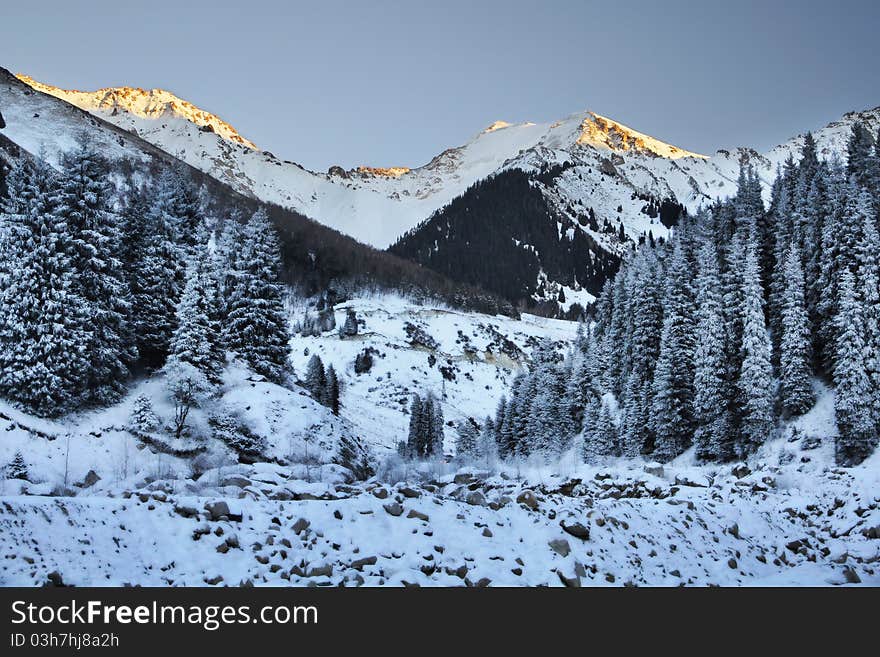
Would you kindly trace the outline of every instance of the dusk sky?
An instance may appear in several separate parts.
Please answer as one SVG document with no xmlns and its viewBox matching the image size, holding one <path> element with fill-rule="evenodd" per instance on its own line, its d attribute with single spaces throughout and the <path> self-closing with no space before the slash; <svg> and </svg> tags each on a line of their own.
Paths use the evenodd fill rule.
<svg viewBox="0 0 880 657">
<path fill-rule="evenodd" d="M 57 86 L 86 90 L 119 85 L 165 88 L 224 119 L 263 148 L 319 171 L 333 165 L 419 166 L 446 148 L 460 144 L 496 120 L 549 122 L 587 108 L 663 140 L 701 153 L 742 144 L 764 149 L 807 129 L 819 127 L 848 111 L 880 106 L 880 3 L 874 1 L 705 1 L 628 2 L 485 0 L 323 2 L 154 0 L 131 4 L 109 1 L 76 1 L 6 2 L 1 15 L 0 66 Z"/>
</svg>

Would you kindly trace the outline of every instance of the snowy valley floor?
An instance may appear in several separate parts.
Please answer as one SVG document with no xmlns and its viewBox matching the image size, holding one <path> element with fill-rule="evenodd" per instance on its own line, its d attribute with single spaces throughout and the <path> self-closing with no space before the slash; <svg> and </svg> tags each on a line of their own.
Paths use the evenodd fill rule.
<svg viewBox="0 0 880 657">
<path fill-rule="evenodd" d="M 880 453 L 854 469 L 833 467 L 834 394 L 817 383 L 818 404 L 808 413 L 790 423 L 745 464 L 694 465 L 692 452 L 665 466 L 623 459 L 598 466 L 580 465 L 570 455 L 553 465 L 494 466 L 490 472 L 441 464 L 386 467 L 407 430 L 411 393 L 432 391 L 443 401 L 446 418 L 456 422 L 490 413 L 539 340 L 550 337 L 563 350 L 575 334 L 576 324 L 527 316 L 517 320 L 415 305 L 403 299 L 381 297 L 357 299 L 335 309 L 339 325 L 351 306 L 362 324 L 356 338 L 341 339 L 336 331 L 292 340 L 294 368 L 301 376 L 314 353 L 337 370 L 343 387 L 341 417 L 333 415 L 298 386 L 271 385 L 230 363 L 219 397 L 190 415 L 193 438 L 174 443 L 166 430 L 173 413 L 163 376 L 137 381 L 120 404 L 51 421 L 38 419 L 0 401 L 0 465 L 10 463 L 17 452 L 23 454 L 32 483 L 0 479 L 0 586 L 84 585 L 267 586 L 477 586 L 880 585 Z M 260 463 L 244 466 L 208 426 L 211 413 L 225 413 L 266 441 Z M 380 465 L 378 478 L 351 486 L 343 483 L 350 473 L 333 463 L 343 438 L 364 442 Z M 129 425 L 136 398 L 148 398 L 160 422 L 150 435 L 134 433 Z M 360 374 L 353 368 L 356 355 L 372 352 L 373 368 Z M 196 458 L 169 452 L 169 447 L 202 450 Z M 456 432 L 447 426 L 447 450 Z"/>
<path fill-rule="evenodd" d="M 287 479 L 290 473 L 278 465 L 239 466 L 203 475 L 200 482 L 183 480 L 157 481 L 142 489 L 103 495 L 67 497 L 8 495 L 0 498 L 0 584 L 32 586 L 54 583 L 77 585 L 155 585 L 382 586 L 791 585 L 880 584 L 880 459 L 875 457 L 856 469 L 805 468 L 803 464 L 746 469 L 620 464 L 608 468 L 582 467 L 573 477 L 542 476 L 536 471 L 532 482 L 517 481 L 513 472 L 484 477 L 472 470 L 434 478 L 411 473 L 407 481 L 393 485 L 370 482 L 356 486 L 316 484 Z"/>
</svg>

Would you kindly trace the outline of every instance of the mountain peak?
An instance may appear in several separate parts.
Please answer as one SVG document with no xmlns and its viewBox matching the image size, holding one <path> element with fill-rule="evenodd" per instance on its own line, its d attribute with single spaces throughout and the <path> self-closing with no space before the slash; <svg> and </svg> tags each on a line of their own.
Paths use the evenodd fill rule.
<svg viewBox="0 0 880 657">
<path fill-rule="evenodd" d="M 632 129 L 625 125 L 611 119 L 589 111 L 580 122 L 580 132 L 576 140 L 577 144 L 594 146 L 598 145 L 617 151 L 633 151 L 645 154 L 668 159 L 677 159 L 689 157 L 708 159 L 705 155 L 691 152 L 661 141 Z"/>
<path fill-rule="evenodd" d="M 104 113 L 114 116 L 121 111 L 126 112 L 134 117 L 152 121 L 167 117 L 183 119 L 203 129 L 212 131 L 225 140 L 236 143 L 253 150 L 259 150 L 255 144 L 238 133 L 232 126 L 215 115 L 199 108 L 168 91 L 161 89 L 146 90 L 141 88 L 127 87 L 109 87 L 92 91 L 66 90 L 36 81 L 28 75 L 16 74 L 18 79 L 36 90 L 56 97 L 88 111 Z"/>
</svg>

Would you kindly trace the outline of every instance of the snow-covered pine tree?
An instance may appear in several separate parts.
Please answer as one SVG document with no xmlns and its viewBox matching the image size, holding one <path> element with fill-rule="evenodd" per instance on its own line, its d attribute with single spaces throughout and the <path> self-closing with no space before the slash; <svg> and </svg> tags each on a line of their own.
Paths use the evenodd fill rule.
<svg viewBox="0 0 880 657">
<path fill-rule="evenodd" d="M 440 401 L 430 398 L 432 411 L 431 416 L 431 422 L 429 436 L 426 446 L 426 457 L 442 456 L 444 452 L 444 430 L 445 422 L 443 409 Z"/>
<path fill-rule="evenodd" d="M 840 465 L 853 465 L 861 462 L 870 452 L 875 436 L 870 379 L 865 368 L 864 313 L 856 290 L 854 276 L 845 268 L 840 274 L 839 288 L 840 300 L 838 323 L 836 364 L 834 372 L 835 392 L 835 413 L 839 433 L 835 445 L 836 458 Z"/>
<path fill-rule="evenodd" d="M 696 301 L 697 311 L 694 386 L 694 414 L 695 428 L 694 441 L 698 458 L 705 460 L 725 460 L 731 457 L 731 440 L 728 413 L 730 401 L 727 396 L 726 376 L 726 357 L 727 349 L 721 295 L 720 271 L 717 252 L 713 240 L 707 240 L 700 249 L 698 256 L 698 271 L 696 279 Z"/>
<path fill-rule="evenodd" d="M 207 381 L 214 386 L 220 383 L 224 364 L 218 343 L 220 338 L 220 329 L 217 319 L 219 294 L 217 288 L 217 282 L 211 270 L 211 255 L 207 242 L 203 241 L 192 246 L 193 252 L 189 267 L 186 286 L 177 309 L 176 328 L 171 341 L 169 359 L 188 363 L 203 373 Z"/>
<path fill-rule="evenodd" d="M 167 357 L 177 321 L 177 307 L 186 283 L 186 269 L 185 252 L 177 242 L 177 228 L 178 218 L 174 215 L 176 203 L 176 181 L 171 175 L 162 175 L 150 193 L 151 201 L 144 222 L 144 235 L 139 238 L 142 244 L 142 251 L 130 280 L 132 299 L 132 317 L 134 324 L 137 349 L 141 364 L 148 370 L 160 368 Z"/>
<path fill-rule="evenodd" d="M 406 452 L 408 458 L 418 458 L 420 455 L 420 444 L 421 440 L 420 429 L 422 425 L 423 406 L 421 398 L 418 394 L 414 394 L 411 402 L 408 435 L 406 443 Z"/>
<path fill-rule="evenodd" d="M 353 308 L 348 308 L 346 312 L 346 319 L 339 331 L 340 337 L 344 338 L 357 336 L 358 332 L 358 322 L 356 314 Z"/>
<path fill-rule="evenodd" d="M 816 348 L 821 318 L 819 311 L 821 292 L 823 234 L 829 209 L 828 190 L 828 170 L 825 163 L 820 163 L 813 177 L 804 210 L 807 224 L 805 242 L 802 246 L 802 256 L 806 256 L 805 277 L 805 303 L 813 335 L 813 352 L 821 362 L 821 355 Z"/>
<path fill-rule="evenodd" d="M 159 424 L 159 419 L 155 413 L 151 399 L 147 395 L 142 393 L 136 397 L 133 403 L 132 410 L 129 420 L 129 425 L 136 431 L 140 433 L 145 433 L 154 430 Z"/>
<path fill-rule="evenodd" d="M 331 363 L 326 370 L 326 385 L 325 402 L 328 408 L 332 411 L 334 415 L 338 415 L 340 406 L 340 387 L 337 375 L 335 369 Z"/>
<path fill-rule="evenodd" d="M 313 354 L 308 363 L 304 383 L 306 388 L 317 402 L 324 404 L 326 399 L 327 380 L 324 365 L 320 357 L 316 354 Z"/>
<path fill-rule="evenodd" d="M 229 299 L 224 341 L 228 349 L 236 353 L 256 372 L 275 382 L 281 382 L 288 371 L 289 337 L 283 302 L 283 287 L 279 280 L 277 270 L 280 254 L 277 237 L 265 211 L 260 209 L 252 217 L 244 231 L 234 286 Z"/>
<path fill-rule="evenodd" d="M 840 166 L 829 170 L 828 181 L 827 214 L 822 227 L 819 274 L 817 289 L 815 338 L 814 343 L 819 364 L 824 372 L 832 372 L 836 358 L 838 301 L 839 295 L 837 288 L 843 263 L 841 256 L 841 241 L 839 237 L 844 223 L 846 186 Z"/>
<path fill-rule="evenodd" d="M 497 453 L 496 430 L 492 418 L 487 416 L 478 437 L 475 455 L 476 460 L 488 469 L 497 457 Z"/>
<path fill-rule="evenodd" d="M 585 428 L 584 457 L 586 462 L 595 463 L 604 458 L 618 453 L 618 433 L 617 428 L 612 418 L 608 404 L 603 399 L 593 398 L 588 409 L 588 417 L 591 424 Z"/>
<path fill-rule="evenodd" d="M 17 451 L 12 460 L 5 468 L 5 475 L 7 479 L 18 479 L 28 481 L 30 477 L 27 465 L 21 452 L 22 451 Z"/>
<path fill-rule="evenodd" d="M 847 162 L 846 169 L 847 177 L 853 178 L 861 185 L 870 187 L 871 160 L 874 143 L 872 136 L 862 121 L 857 121 L 853 123 L 847 144 Z"/>
<path fill-rule="evenodd" d="M 866 213 L 863 218 L 862 233 L 859 245 L 859 263 L 856 275 L 856 283 L 862 308 L 865 361 L 865 369 L 870 385 L 871 405 L 875 429 L 880 431 L 880 238 L 874 218 Z M 869 195 L 862 189 L 863 198 Z M 875 444 L 877 440 L 875 432 Z"/>
<path fill-rule="evenodd" d="M 478 429 L 470 419 L 466 419 L 457 423 L 456 428 L 456 456 L 463 459 L 471 459 L 475 458 L 477 451 L 477 443 L 479 434 Z"/>
<path fill-rule="evenodd" d="M 783 263 L 785 288 L 782 296 L 780 354 L 780 391 L 783 410 L 788 416 L 804 414 L 815 402 L 811 379 L 811 338 L 804 298 L 804 281 L 799 250 L 796 244 L 792 243 Z"/>
<path fill-rule="evenodd" d="M 659 355 L 655 371 L 653 386 L 652 425 L 655 436 L 654 457 L 663 462 L 680 455 L 689 445 L 693 436 L 693 394 L 695 331 L 695 313 L 693 291 L 691 285 L 692 274 L 681 240 L 677 239 L 674 246 L 667 271 L 667 289 L 663 327 Z"/>
<path fill-rule="evenodd" d="M 643 249 L 633 260 L 630 265 L 635 272 L 630 301 L 631 307 L 631 367 L 623 392 L 624 422 L 620 438 L 622 451 L 628 455 L 635 456 L 652 447 L 654 442 L 653 427 L 650 419 L 653 396 L 652 383 L 657 359 L 659 355 L 663 324 L 663 290 L 659 279 L 660 267 L 653 249 Z"/>
<path fill-rule="evenodd" d="M 746 247 L 742 273 L 742 320 L 741 367 L 737 384 L 739 399 L 738 407 L 741 415 L 740 434 L 737 444 L 737 454 L 741 456 L 750 453 L 769 438 L 774 425 L 772 395 L 773 384 L 770 345 L 767 333 L 763 308 L 763 297 L 756 251 L 756 244 L 751 231 L 749 241 Z"/>
<path fill-rule="evenodd" d="M 135 360 L 137 354 L 128 322 L 131 300 L 130 290 L 119 257 L 122 251 L 121 217 L 114 210 L 114 189 L 109 181 L 110 165 L 85 137 L 81 137 L 76 149 L 61 156 L 62 175 L 59 193 L 59 213 L 66 220 L 70 237 L 68 248 L 79 294 L 85 304 L 83 310 L 89 319 L 84 329 L 88 337 L 86 348 L 87 368 L 81 373 L 85 396 L 92 401 L 104 404 L 116 401 L 125 390 L 124 384 L 129 375 L 129 367 Z"/>
<path fill-rule="evenodd" d="M 557 454 L 563 449 L 568 437 L 562 434 L 571 428 L 563 421 L 564 409 L 564 390 L 557 366 L 554 362 L 539 361 L 534 372 L 528 376 L 534 381 L 535 396 L 531 398 L 528 408 L 528 417 L 527 422 L 530 453 L 540 453 L 548 457 Z"/>
<path fill-rule="evenodd" d="M 74 408 L 82 399 L 82 373 L 87 370 L 86 347 L 89 336 L 85 331 L 84 301 L 80 296 L 69 250 L 71 239 L 69 227 L 59 214 L 57 175 L 40 157 L 32 163 L 18 162 L 7 177 L 8 198 L 0 214 L 0 253 L 2 257 L 2 284 L 0 288 L 0 394 L 31 412 L 44 416 L 55 416 Z"/>
</svg>

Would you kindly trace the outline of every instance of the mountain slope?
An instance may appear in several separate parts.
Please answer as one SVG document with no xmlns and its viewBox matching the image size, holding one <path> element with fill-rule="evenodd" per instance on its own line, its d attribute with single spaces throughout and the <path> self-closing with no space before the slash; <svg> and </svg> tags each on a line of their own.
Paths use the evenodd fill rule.
<svg viewBox="0 0 880 657">
<path fill-rule="evenodd" d="M 651 230 L 657 238 L 665 234 L 666 227 L 642 211 L 648 199 L 657 204 L 668 199 L 692 211 L 707 201 L 732 194 L 741 162 L 754 165 L 768 188 L 778 164 L 797 152 L 803 137 L 796 137 L 763 154 L 747 148 L 720 150 L 710 158 L 672 146 L 598 114 L 586 111 L 549 124 L 496 122 L 459 147 L 448 149 L 421 167 L 362 167 L 349 172 L 333 166 L 327 174 L 308 171 L 294 162 L 279 159 L 270 152 L 258 150 L 226 123 L 161 90 L 104 89 L 93 93 L 64 90 L 40 84 L 23 76 L 24 81 L 141 136 L 246 195 L 291 208 L 379 248 L 385 248 L 477 182 L 505 168 L 521 168 L 528 171 L 567 162 L 571 165 L 546 193 L 557 209 L 563 212 L 572 205 L 589 207 L 599 223 L 621 224 L 631 239 Z M 880 109 L 848 114 L 814 133 L 821 157 L 842 155 L 847 130 L 858 119 L 874 130 L 880 125 Z"/>
<path fill-rule="evenodd" d="M 212 211 L 222 216 L 236 208 L 246 216 L 254 212 L 260 204 L 259 199 L 240 193 L 223 182 L 188 165 L 154 144 L 100 117 L 100 112 L 91 114 L 67 102 L 32 88 L 4 69 L 0 68 L 0 99 L 6 126 L 0 130 L 0 193 L 3 189 L 2 170 L 15 158 L 40 156 L 57 165 L 61 153 L 74 147 L 79 137 L 84 134 L 108 159 L 125 162 L 116 168 L 120 173 L 114 182 L 124 185 L 123 174 L 131 172 L 140 180 L 166 167 L 181 167 L 195 184 L 204 186 Z M 406 260 L 359 243 L 354 239 L 288 208 L 267 203 L 269 216 L 278 228 L 282 243 L 283 269 L 288 281 L 304 288 L 307 293 L 314 293 L 329 285 L 344 286 L 377 284 L 384 287 L 404 289 L 443 298 L 462 307 L 477 308 L 490 312 L 512 312 L 512 308 L 491 295 L 457 283 Z M 215 132 L 198 132 L 222 141 L 231 148 L 247 148 L 240 144 L 223 140 Z M 188 120 L 179 119 L 182 123 L 198 131 Z M 113 118 L 124 116 L 126 111 L 119 110 Z"/>
</svg>

